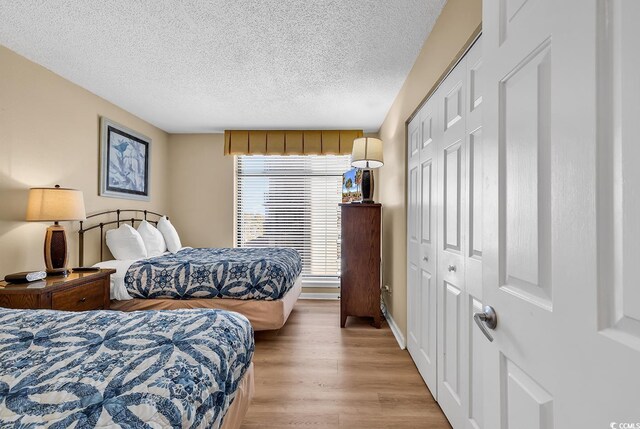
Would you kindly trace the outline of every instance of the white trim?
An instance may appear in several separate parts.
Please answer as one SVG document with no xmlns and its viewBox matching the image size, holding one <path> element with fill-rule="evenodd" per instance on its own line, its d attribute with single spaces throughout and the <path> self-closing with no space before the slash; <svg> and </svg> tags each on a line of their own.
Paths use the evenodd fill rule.
<svg viewBox="0 0 640 429">
<path fill-rule="evenodd" d="M 300 295 L 299 299 L 303 299 L 324 300 L 339 300 L 341 294 L 337 293 L 312 293 L 302 292 Z"/>
<path fill-rule="evenodd" d="M 402 350 L 406 349 L 406 344 L 405 339 L 403 335 L 392 316 L 387 310 L 384 300 L 381 304 L 381 307 L 384 315 L 393 334 L 397 341 L 399 346 Z"/>
</svg>

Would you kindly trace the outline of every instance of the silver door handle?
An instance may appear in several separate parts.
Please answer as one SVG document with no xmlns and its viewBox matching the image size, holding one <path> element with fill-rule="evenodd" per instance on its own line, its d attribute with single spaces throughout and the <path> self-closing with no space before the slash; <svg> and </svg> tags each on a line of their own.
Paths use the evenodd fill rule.
<svg viewBox="0 0 640 429">
<path fill-rule="evenodd" d="M 456 266 L 454 265 L 449 265 L 448 267 L 448 271 L 451 272 L 455 272 L 456 270 Z"/>
<path fill-rule="evenodd" d="M 490 306 L 485 306 L 482 313 L 474 313 L 473 317 L 476 323 L 482 332 L 490 342 L 493 342 L 493 338 L 488 329 L 494 330 L 497 325 L 497 316 L 495 310 Z"/>
</svg>

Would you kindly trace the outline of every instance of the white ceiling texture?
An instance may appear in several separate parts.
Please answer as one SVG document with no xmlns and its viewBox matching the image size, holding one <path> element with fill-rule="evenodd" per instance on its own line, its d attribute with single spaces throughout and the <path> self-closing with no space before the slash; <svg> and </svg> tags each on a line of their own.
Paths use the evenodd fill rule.
<svg viewBox="0 0 640 429">
<path fill-rule="evenodd" d="M 88 1 L 84 0 L 1 0 L 0 5 L 0 44 L 5 46 L 168 132 L 217 132 L 226 129 L 317 129 L 360 128 L 370 132 L 378 129 L 407 75 L 446 0 L 119 0 Z"/>
</svg>

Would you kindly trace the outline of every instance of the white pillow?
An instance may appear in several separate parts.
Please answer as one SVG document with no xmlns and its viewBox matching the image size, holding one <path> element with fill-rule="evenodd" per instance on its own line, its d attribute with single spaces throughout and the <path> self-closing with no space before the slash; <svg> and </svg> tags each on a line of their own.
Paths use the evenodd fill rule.
<svg viewBox="0 0 640 429">
<path fill-rule="evenodd" d="M 145 220 L 140 223 L 137 229 L 138 232 L 142 238 L 147 253 L 147 257 L 153 257 L 161 255 L 167 250 L 166 243 L 162 234 L 158 229 Z"/>
<path fill-rule="evenodd" d="M 118 260 L 133 260 L 145 258 L 147 257 L 147 252 L 142 238 L 138 232 L 134 228 L 127 224 L 123 224 L 119 228 L 106 231 L 106 243 L 114 258 Z"/>
<path fill-rule="evenodd" d="M 175 254 L 179 250 L 182 248 L 182 245 L 178 234 L 175 228 L 171 223 L 166 217 L 161 217 L 157 225 L 157 229 L 161 232 L 165 240 L 168 251 Z"/>
</svg>

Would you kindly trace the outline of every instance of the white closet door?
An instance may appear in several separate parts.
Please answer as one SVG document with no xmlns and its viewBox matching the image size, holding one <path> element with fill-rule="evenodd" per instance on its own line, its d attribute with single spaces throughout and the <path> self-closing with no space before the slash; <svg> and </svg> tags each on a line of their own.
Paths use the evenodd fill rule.
<svg viewBox="0 0 640 429">
<path fill-rule="evenodd" d="M 482 354 L 475 351 L 482 346 L 481 334 L 470 328 L 474 312 L 482 310 L 482 179 L 483 175 L 482 128 L 481 43 L 476 43 L 409 123 L 408 178 L 409 182 L 408 245 L 409 252 L 408 281 L 408 348 L 430 390 L 455 428 L 482 429 Z M 419 160 L 412 154 L 418 141 Z"/>
<path fill-rule="evenodd" d="M 438 138 L 436 101 L 432 99 L 427 102 L 418 115 L 420 134 L 420 152 L 419 175 L 420 179 L 419 204 L 419 243 L 420 253 L 418 287 L 418 291 L 415 297 L 418 308 L 419 327 L 418 348 L 414 358 L 419 369 L 433 396 L 437 399 L 437 286 L 436 271 L 437 249 L 436 245 L 437 237 L 437 214 L 436 210 L 437 192 L 437 166 L 435 159 L 437 154 L 436 143 Z"/>
<path fill-rule="evenodd" d="M 420 179 L 420 132 L 419 115 L 408 126 L 408 178 L 407 237 L 407 302 L 408 306 L 407 317 L 407 348 L 421 373 L 425 370 L 425 363 L 421 358 L 421 316 L 422 312 L 419 304 L 420 288 L 420 248 L 419 244 L 420 228 L 420 205 L 419 201 L 421 192 Z"/>
<path fill-rule="evenodd" d="M 463 319 L 466 326 L 464 339 L 466 350 L 464 354 L 468 359 L 463 368 L 463 402 L 465 413 L 465 429 L 479 429 L 484 428 L 482 414 L 483 416 L 482 387 L 483 378 L 482 357 L 485 338 L 474 326 L 473 314 L 482 310 L 482 259 L 483 209 L 482 205 L 483 171 L 482 122 L 482 102 L 483 98 L 482 71 L 482 39 L 479 39 L 466 54 L 466 68 L 467 96 L 465 100 L 466 120 L 466 131 L 464 152 L 466 164 L 466 198 L 464 228 L 465 289 L 463 306 L 465 314 Z"/>
<path fill-rule="evenodd" d="M 484 111 L 485 172 L 484 301 L 495 308 L 498 323 L 485 357 L 485 424 L 487 428 L 517 429 L 578 428 L 635 428 L 640 421 L 640 369 L 640 287 L 640 232 L 639 226 L 640 152 L 637 136 L 640 87 L 640 49 L 640 3 L 636 0 L 549 0 L 525 1 L 485 0 L 483 13 L 485 82 Z"/>
<path fill-rule="evenodd" d="M 437 235 L 435 231 L 435 211 L 433 207 L 435 195 L 435 165 L 433 157 L 435 153 L 432 135 L 432 129 L 434 109 L 427 103 L 410 123 L 408 128 L 410 147 L 417 147 L 416 155 L 412 157 L 410 148 L 408 163 L 409 198 L 408 219 L 409 226 L 408 245 L 409 260 L 408 271 L 408 334 L 407 347 L 418 369 L 434 396 L 437 397 L 436 365 L 436 323 L 437 305 L 435 291 L 435 243 Z"/>
<path fill-rule="evenodd" d="M 467 90 L 466 81 L 466 58 L 463 58 L 444 81 L 437 92 L 437 106 L 440 117 L 439 125 L 442 133 L 438 147 L 439 204 L 438 227 L 439 231 L 438 244 L 438 318 L 439 322 L 438 337 L 438 402 L 454 428 L 462 428 L 465 417 L 465 390 L 464 367 L 468 361 L 466 342 L 465 263 L 465 253 L 464 224 L 466 216 L 466 161 L 465 156 L 466 120 L 467 110 L 465 104 Z"/>
</svg>

